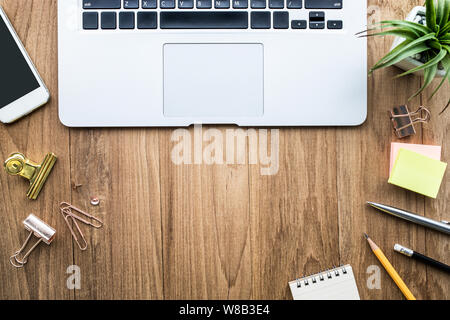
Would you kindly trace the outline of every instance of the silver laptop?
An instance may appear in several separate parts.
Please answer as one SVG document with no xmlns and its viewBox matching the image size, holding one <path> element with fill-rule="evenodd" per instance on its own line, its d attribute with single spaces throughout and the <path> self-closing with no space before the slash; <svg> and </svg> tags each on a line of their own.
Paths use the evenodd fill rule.
<svg viewBox="0 0 450 320">
<path fill-rule="evenodd" d="M 59 118 L 64 125 L 72 127 L 147 127 L 187 126 L 193 124 L 235 124 L 241 126 L 329 126 L 359 125 L 365 121 L 367 110 L 367 41 L 354 35 L 366 28 L 367 3 L 363 0 L 58 0 L 59 94 Z"/>
</svg>

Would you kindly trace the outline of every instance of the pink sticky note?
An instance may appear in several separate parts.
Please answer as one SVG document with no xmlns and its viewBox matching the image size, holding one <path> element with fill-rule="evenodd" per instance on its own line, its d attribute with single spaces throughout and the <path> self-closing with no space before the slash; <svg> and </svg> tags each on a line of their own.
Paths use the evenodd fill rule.
<svg viewBox="0 0 450 320">
<path fill-rule="evenodd" d="M 391 146 L 390 167 L 389 174 L 390 175 L 397 156 L 400 149 L 406 149 L 423 155 L 436 160 L 441 160 L 441 146 L 414 144 L 399 143 L 393 142 Z"/>
</svg>

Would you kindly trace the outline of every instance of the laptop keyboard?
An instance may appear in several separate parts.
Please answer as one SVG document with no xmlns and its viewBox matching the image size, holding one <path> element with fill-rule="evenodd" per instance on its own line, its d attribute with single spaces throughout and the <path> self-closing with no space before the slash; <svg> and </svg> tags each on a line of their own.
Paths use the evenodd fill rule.
<svg viewBox="0 0 450 320">
<path fill-rule="evenodd" d="M 330 9 L 339 10 L 343 8 L 343 0 L 83 0 L 83 30 L 127 30 L 138 29 L 142 30 L 163 29 L 293 29 L 323 29 L 338 30 L 343 28 L 343 20 L 328 20 L 325 11 Z M 308 12 L 309 19 L 297 20 L 290 17 L 293 12 L 304 9 L 313 10 Z"/>
</svg>

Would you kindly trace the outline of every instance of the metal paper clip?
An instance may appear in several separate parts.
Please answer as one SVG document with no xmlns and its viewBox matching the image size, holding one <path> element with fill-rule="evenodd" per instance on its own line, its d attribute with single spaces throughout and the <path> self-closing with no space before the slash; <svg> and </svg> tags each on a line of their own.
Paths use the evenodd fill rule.
<svg viewBox="0 0 450 320">
<path fill-rule="evenodd" d="M 66 202 L 62 202 L 60 205 L 60 211 L 69 229 L 70 230 L 75 241 L 81 250 L 86 250 L 88 245 L 86 240 L 76 220 L 77 220 L 87 225 L 89 225 L 97 229 L 103 227 L 103 222 L 99 219 L 81 210 Z M 84 245 L 82 246 L 80 242 L 69 221 L 70 218 L 79 234 Z M 94 223 L 83 218 L 80 216 L 84 216 L 92 220 L 96 223 Z M 79 215 L 74 214 L 78 213 Z"/>
<path fill-rule="evenodd" d="M 48 153 L 40 165 L 35 163 L 28 159 L 21 153 L 13 153 L 4 163 L 4 167 L 7 173 L 11 175 L 18 175 L 24 177 L 30 181 L 30 186 L 27 193 L 27 197 L 30 199 L 35 200 L 39 194 L 51 171 L 56 161 L 57 157 L 52 153 Z"/>
<path fill-rule="evenodd" d="M 429 121 L 431 117 L 429 110 L 422 106 L 418 108 L 415 112 L 409 112 L 408 107 L 405 105 L 393 108 L 393 110 L 389 111 L 389 115 L 392 122 L 393 127 L 398 138 L 403 138 L 412 135 L 416 133 L 414 126 L 414 124 L 419 123 L 425 123 Z"/>
<path fill-rule="evenodd" d="M 54 229 L 32 214 L 30 214 L 23 222 L 26 229 L 30 232 L 26 240 L 20 249 L 13 254 L 10 258 L 10 261 L 13 266 L 20 268 L 24 266 L 28 262 L 28 257 L 31 253 L 42 241 L 48 245 L 52 242 L 54 238 L 56 233 L 55 229 Z M 21 259 L 17 257 L 25 250 L 25 249 L 31 238 L 33 234 L 39 239 L 31 248 Z"/>
</svg>

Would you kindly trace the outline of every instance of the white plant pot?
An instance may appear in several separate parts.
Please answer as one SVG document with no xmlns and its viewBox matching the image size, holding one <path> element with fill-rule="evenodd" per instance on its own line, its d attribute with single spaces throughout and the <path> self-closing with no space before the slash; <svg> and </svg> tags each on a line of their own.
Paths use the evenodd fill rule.
<svg viewBox="0 0 450 320">
<path fill-rule="evenodd" d="M 405 71 L 407 71 L 419 66 L 423 65 L 423 63 L 411 57 L 409 57 L 399 62 L 394 65 Z M 405 20 L 413 22 L 418 15 L 420 14 L 424 15 L 426 11 L 426 8 L 421 6 L 417 6 L 409 13 Z M 395 37 L 393 44 L 391 48 L 391 51 L 405 40 L 404 38 L 400 37 Z M 445 76 L 445 70 L 438 70 L 436 76 L 441 78 Z M 424 76 L 423 70 L 414 73 L 415 75 L 420 76 Z"/>
</svg>

